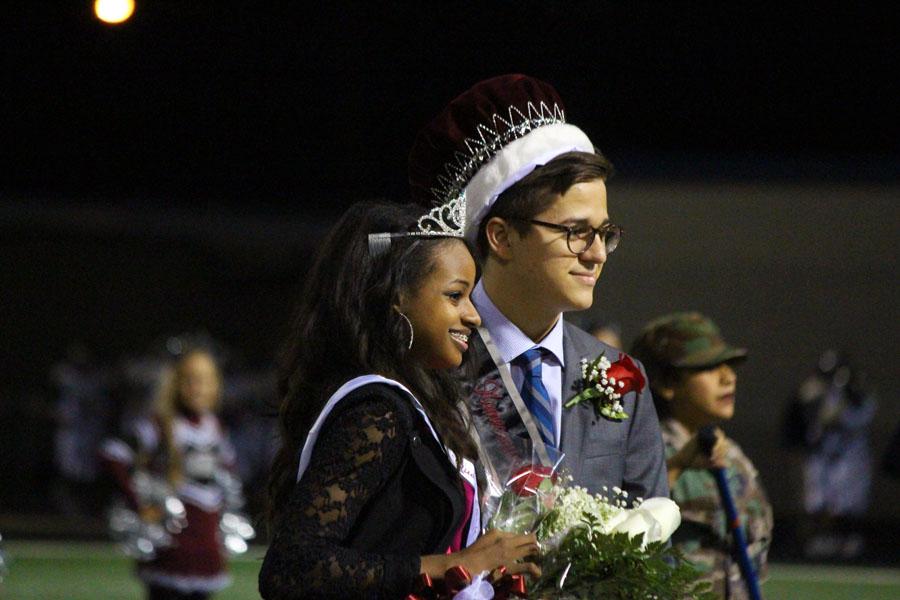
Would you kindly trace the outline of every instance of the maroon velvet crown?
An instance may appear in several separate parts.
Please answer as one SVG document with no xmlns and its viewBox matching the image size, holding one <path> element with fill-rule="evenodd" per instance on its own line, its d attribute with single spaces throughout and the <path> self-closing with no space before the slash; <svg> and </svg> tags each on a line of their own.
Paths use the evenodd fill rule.
<svg viewBox="0 0 900 600">
<path fill-rule="evenodd" d="M 462 155 L 471 157 L 473 149 L 467 147 L 466 139 L 481 139 L 478 129 L 480 125 L 502 135 L 510 128 L 494 116 L 509 120 L 510 107 L 514 107 L 525 115 L 529 115 L 528 104 L 539 107 L 541 103 L 552 109 L 556 106 L 561 113 L 564 109 L 562 101 L 555 89 L 549 84 L 528 76 L 519 74 L 508 74 L 481 81 L 451 101 L 444 110 L 418 133 L 412 147 L 408 162 L 409 181 L 413 200 L 425 206 L 429 206 L 446 200 L 432 190 L 442 188 L 439 176 L 447 177 L 452 167 L 459 164 Z M 476 161 L 474 171 L 466 174 L 469 179 L 500 148 L 487 151 L 481 162 Z M 505 140 L 500 147 L 512 140 Z"/>
</svg>

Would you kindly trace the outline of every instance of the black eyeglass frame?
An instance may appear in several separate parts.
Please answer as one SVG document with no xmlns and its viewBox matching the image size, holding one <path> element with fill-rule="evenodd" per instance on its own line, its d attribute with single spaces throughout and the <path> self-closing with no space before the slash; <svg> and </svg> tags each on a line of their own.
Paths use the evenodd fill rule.
<svg viewBox="0 0 900 600">
<path fill-rule="evenodd" d="M 601 239 L 604 240 L 604 247 L 606 248 L 605 234 L 611 231 L 616 231 L 619 239 L 616 243 L 612 250 L 606 249 L 607 254 L 614 252 L 624 232 L 624 228 L 611 223 L 607 223 L 597 228 L 588 226 L 590 234 L 584 249 L 579 252 L 575 252 L 572 248 L 572 241 L 573 237 L 577 240 L 578 227 L 546 222 L 534 219 L 513 218 L 510 220 L 516 220 L 553 229 L 567 234 L 566 240 L 569 251 L 578 256 L 587 251 L 593 244 L 596 239 L 597 235 L 601 235 Z"/>
</svg>

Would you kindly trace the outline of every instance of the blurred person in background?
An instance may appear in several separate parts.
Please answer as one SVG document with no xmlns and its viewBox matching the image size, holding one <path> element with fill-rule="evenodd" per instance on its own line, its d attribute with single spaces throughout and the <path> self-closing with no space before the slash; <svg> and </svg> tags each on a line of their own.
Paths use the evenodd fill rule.
<svg viewBox="0 0 900 600">
<path fill-rule="evenodd" d="M 618 323 L 599 321 L 592 324 L 588 329 L 589 333 L 599 341 L 604 343 L 613 348 L 619 350 L 623 350 L 623 346 L 621 326 Z"/>
<path fill-rule="evenodd" d="M 728 345 L 713 322 L 698 312 L 668 314 L 647 324 L 631 348 L 631 353 L 645 365 L 661 422 L 662 433 L 666 448 L 668 476 L 672 498 L 681 508 L 682 524 L 670 539 L 700 569 L 718 597 L 732 599 L 750 598 L 732 551 L 733 541 L 729 533 L 726 515 L 715 480 L 709 469 L 724 468 L 732 495 L 747 537 L 748 553 L 760 582 L 766 577 L 767 555 L 773 530 L 773 512 L 755 467 L 736 442 L 717 429 L 717 441 L 709 457 L 700 448 L 697 434 L 701 428 L 730 420 L 735 409 L 737 375 L 734 368 L 746 358 L 746 350 Z"/>
<path fill-rule="evenodd" d="M 4 579 L 8 574 L 8 561 L 3 551 L 2 544 L 2 535 L 0 535 L 0 584 L 2 584 Z"/>
<path fill-rule="evenodd" d="M 820 355 L 815 372 L 802 382 L 790 400 L 784 424 L 784 435 L 788 446 L 801 450 L 804 458 L 803 474 L 805 523 L 802 528 L 805 554 L 811 558 L 841 557 L 853 558 L 861 554 L 864 548 L 864 538 L 859 529 L 859 521 L 868 507 L 872 481 L 872 456 L 870 442 L 870 430 L 877 406 L 876 397 L 867 389 L 865 373 L 855 367 L 844 352 L 830 348 Z"/>
<path fill-rule="evenodd" d="M 266 500 L 266 484 L 273 461 L 278 449 L 278 437 L 277 424 L 271 413 L 272 398 L 277 397 L 277 375 L 274 368 L 264 368 L 256 370 L 244 368 L 236 372 L 232 366 L 224 382 L 223 403 L 220 412 L 220 416 L 227 429 L 236 453 L 236 470 L 247 491 L 248 514 L 264 513 Z"/>
<path fill-rule="evenodd" d="M 201 600 L 230 584 L 219 531 L 220 516 L 225 506 L 226 494 L 221 485 L 223 474 L 230 474 L 236 458 L 216 415 L 222 384 L 222 379 L 215 357 L 204 348 L 185 349 L 161 388 L 151 416 L 135 420 L 127 435 L 106 440 L 100 453 L 131 509 L 147 522 L 162 522 L 167 507 L 149 499 L 142 490 L 147 484 L 136 485 L 140 474 L 150 473 L 153 490 L 164 486 L 183 503 L 186 525 L 172 535 L 172 545 L 157 550 L 153 559 L 137 561 L 137 576 L 147 585 L 148 600 Z"/>
<path fill-rule="evenodd" d="M 97 365 L 90 350 L 83 343 L 72 343 L 67 349 L 65 359 L 53 366 L 50 373 L 50 380 L 57 393 L 54 412 L 56 423 L 54 438 L 54 461 L 59 477 L 52 494 L 55 506 L 66 516 L 89 516 L 99 513 L 103 499 L 103 486 L 97 486 L 100 467 L 96 456 L 103 440 L 108 435 L 113 411 L 108 386 L 108 373 Z"/>
<path fill-rule="evenodd" d="M 161 392 L 161 386 L 165 380 L 165 375 L 170 368 L 172 359 L 179 355 L 157 348 L 145 352 L 131 354 L 121 357 L 116 363 L 111 388 L 111 394 L 114 400 L 115 413 L 113 421 L 115 431 L 127 431 L 133 428 L 136 422 L 144 418 L 148 413 L 153 411 L 156 402 Z"/>
<path fill-rule="evenodd" d="M 882 468 L 889 477 L 896 479 L 900 479 L 900 425 L 895 430 L 887 447 L 884 453 L 882 461 Z"/>
</svg>

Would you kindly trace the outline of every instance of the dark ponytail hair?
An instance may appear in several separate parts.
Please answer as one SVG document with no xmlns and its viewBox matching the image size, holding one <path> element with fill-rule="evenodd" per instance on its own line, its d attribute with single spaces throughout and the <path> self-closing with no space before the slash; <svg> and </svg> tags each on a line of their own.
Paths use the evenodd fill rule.
<svg viewBox="0 0 900 600">
<path fill-rule="evenodd" d="M 361 202 L 351 206 L 327 236 L 308 275 L 281 358 L 278 383 L 281 448 L 274 461 L 268 487 L 268 517 L 270 525 L 284 506 L 295 483 L 300 451 L 309 430 L 328 398 L 345 382 L 360 375 L 375 373 L 398 379 L 411 389 L 424 407 L 444 443 L 460 457 L 475 458 L 476 450 L 464 423 L 458 402 L 462 395 L 452 371 L 428 370 L 408 358 L 409 327 L 395 309 L 403 296 L 415 290 L 432 269 L 437 254 L 445 244 L 462 242 L 458 239 L 407 237 L 392 238 L 389 249 L 373 257 L 368 247 L 368 233 L 408 231 L 422 213 L 421 207 L 380 202 Z"/>
</svg>

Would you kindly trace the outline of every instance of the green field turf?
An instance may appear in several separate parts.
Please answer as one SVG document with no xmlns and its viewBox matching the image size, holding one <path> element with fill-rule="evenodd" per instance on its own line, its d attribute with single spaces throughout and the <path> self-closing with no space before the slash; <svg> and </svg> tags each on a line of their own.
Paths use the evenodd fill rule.
<svg viewBox="0 0 900 600">
<path fill-rule="evenodd" d="M 20 542 L 4 540 L 3 548 L 10 562 L 10 572 L 0 587 L 0 598 L 7 600 L 87 600 L 91 599 L 136 600 L 142 598 L 142 588 L 132 575 L 130 562 L 120 554 L 113 545 L 101 543 L 41 542 Z M 763 589 L 766 600 L 900 600 L 900 570 L 815 566 L 776 565 L 770 565 L 771 576 Z M 264 549 L 252 548 L 246 557 L 230 562 L 235 584 L 216 596 L 217 600 L 257 599 L 256 578 Z"/>
</svg>

